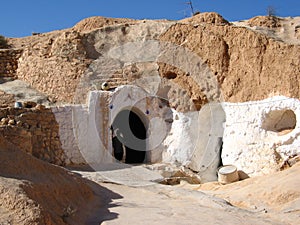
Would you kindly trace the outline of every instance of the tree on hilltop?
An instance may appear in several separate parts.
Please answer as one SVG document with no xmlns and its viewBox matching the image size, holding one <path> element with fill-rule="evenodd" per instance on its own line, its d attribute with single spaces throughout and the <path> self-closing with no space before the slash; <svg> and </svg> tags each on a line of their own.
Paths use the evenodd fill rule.
<svg viewBox="0 0 300 225">
<path fill-rule="evenodd" d="M 8 48 L 8 44 L 6 38 L 4 36 L 0 35 L 0 48 L 3 49 Z"/>
</svg>

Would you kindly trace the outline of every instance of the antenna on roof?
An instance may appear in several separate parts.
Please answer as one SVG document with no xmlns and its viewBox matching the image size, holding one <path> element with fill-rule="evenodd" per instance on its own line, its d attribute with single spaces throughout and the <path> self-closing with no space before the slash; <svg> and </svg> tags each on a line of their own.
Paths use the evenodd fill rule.
<svg viewBox="0 0 300 225">
<path fill-rule="evenodd" d="M 193 4 L 191 0 L 188 0 L 190 1 L 186 2 L 186 4 L 190 5 L 191 10 L 192 14 L 193 15 L 194 15 L 194 11 Z"/>
</svg>

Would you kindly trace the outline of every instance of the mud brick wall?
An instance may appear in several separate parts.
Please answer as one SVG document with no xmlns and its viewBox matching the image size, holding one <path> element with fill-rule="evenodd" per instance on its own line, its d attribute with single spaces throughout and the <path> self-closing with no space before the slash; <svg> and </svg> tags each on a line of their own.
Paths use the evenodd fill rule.
<svg viewBox="0 0 300 225">
<path fill-rule="evenodd" d="M 56 121 L 55 117 L 51 110 L 38 105 L 36 108 L 26 109 L 28 108 L 10 108 L 0 109 L 0 139 L 2 138 L 16 146 L 22 150 L 42 160 L 59 165 L 65 165 L 65 155 L 62 149 L 59 134 L 59 126 Z"/>
<path fill-rule="evenodd" d="M 0 78 L 3 77 L 11 77 L 16 78 L 17 74 L 16 75 L 16 71 L 18 67 L 18 60 L 20 57 L 22 53 L 22 50 L 20 49 L 0 49 Z"/>
</svg>

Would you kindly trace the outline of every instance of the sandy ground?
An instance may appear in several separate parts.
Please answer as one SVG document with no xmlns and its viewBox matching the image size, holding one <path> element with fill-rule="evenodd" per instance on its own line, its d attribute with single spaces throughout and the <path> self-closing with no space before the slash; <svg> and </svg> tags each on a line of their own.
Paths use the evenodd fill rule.
<svg viewBox="0 0 300 225">
<path fill-rule="evenodd" d="M 211 224 L 299 224 L 300 218 L 300 193 L 299 189 L 300 181 L 299 175 L 300 167 L 299 163 L 292 168 L 268 176 L 252 178 L 242 181 L 227 185 L 221 185 L 217 182 L 207 183 L 199 185 L 192 185 L 182 181 L 180 185 L 170 186 L 162 185 L 151 182 L 151 179 L 155 178 L 159 179 L 158 175 L 151 175 L 149 170 L 146 174 L 142 166 L 120 168 L 121 166 L 112 170 L 103 170 L 96 172 L 79 172 L 85 177 L 96 182 L 122 197 L 112 200 L 113 207 L 109 208 L 110 212 L 118 216 L 114 219 L 104 219 L 103 224 Z"/>
<path fill-rule="evenodd" d="M 1 140 L 0 151 L 0 224 L 112 224 L 299 224 L 300 218 L 300 181 L 299 177 L 300 167 L 299 163 L 291 168 L 269 176 L 253 178 L 223 186 L 216 183 L 209 183 L 198 185 L 191 185 L 183 182 L 179 185 L 171 186 L 156 183 L 162 177 L 155 171 L 151 171 L 142 166 L 113 166 L 94 172 L 88 170 L 82 171 L 72 171 L 46 163 L 35 158 L 12 147 L 7 147 Z"/>
<path fill-rule="evenodd" d="M 263 212 L 278 220 L 283 224 L 299 224 L 300 220 L 300 174 L 299 176 L 300 168 L 300 162 L 294 166 L 278 173 L 265 176 L 252 178 L 242 181 L 227 185 L 221 185 L 216 182 L 214 183 L 206 183 L 194 188 L 196 190 L 202 191 L 205 193 L 222 198 L 231 203 L 232 205 L 249 210 L 254 210 Z"/>
</svg>

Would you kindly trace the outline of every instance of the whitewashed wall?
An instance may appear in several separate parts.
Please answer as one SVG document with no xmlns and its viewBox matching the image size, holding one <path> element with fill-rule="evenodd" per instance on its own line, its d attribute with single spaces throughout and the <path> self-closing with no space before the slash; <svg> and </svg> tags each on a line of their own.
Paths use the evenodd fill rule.
<svg viewBox="0 0 300 225">
<path fill-rule="evenodd" d="M 194 171 L 198 172 L 204 182 L 217 180 L 216 171 L 220 163 L 220 159 L 223 131 L 223 124 L 225 120 L 225 114 L 221 104 L 217 103 L 211 103 L 202 107 L 200 111 L 198 111 L 183 113 L 173 111 L 174 119 L 170 133 L 164 142 L 166 150 L 163 153 L 163 161 L 165 162 L 174 163 L 188 167 Z"/>
<path fill-rule="evenodd" d="M 147 130 L 147 145 L 146 162 L 161 162 L 164 148 L 162 144 L 164 138 L 168 135 L 171 128 L 172 120 L 172 111 L 163 99 L 152 96 L 142 89 L 136 86 L 127 85 L 118 87 L 115 91 L 90 91 L 87 106 L 79 105 L 75 106 L 53 107 L 52 110 L 59 125 L 60 138 L 66 157 L 67 164 L 88 164 L 96 168 L 98 164 L 115 162 L 115 160 L 112 156 L 112 148 L 110 127 L 118 113 L 125 109 L 133 110 L 141 119 L 144 123 Z"/>
<path fill-rule="evenodd" d="M 222 160 L 224 164 L 233 164 L 246 173 L 251 176 L 261 175 L 271 173 L 278 170 L 282 164 L 287 158 L 296 154 L 300 154 L 300 103 L 299 99 L 288 98 L 281 96 L 277 96 L 260 101 L 256 101 L 240 103 L 225 103 L 224 107 L 226 115 L 226 120 L 223 141 Z M 274 124 L 287 123 L 288 128 L 290 121 L 281 121 L 281 117 L 270 118 L 271 112 L 284 112 L 291 109 L 296 115 L 296 120 L 295 129 L 279 132 L 275 130 L 267 129 L 266 123 Z"/>
</svg>

